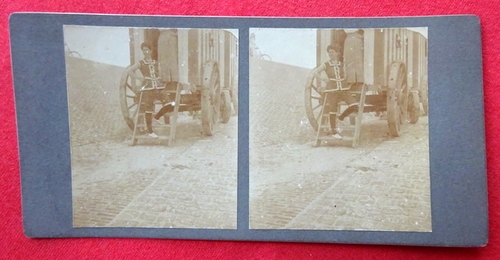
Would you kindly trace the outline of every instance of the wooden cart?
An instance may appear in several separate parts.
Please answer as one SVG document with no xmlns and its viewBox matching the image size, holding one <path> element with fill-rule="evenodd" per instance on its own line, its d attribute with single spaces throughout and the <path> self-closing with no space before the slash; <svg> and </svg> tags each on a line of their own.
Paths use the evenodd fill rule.
<svg viewBox="0 0 500 260">
<path fill-rule="evenodd" d="M 427 85 L 425 80 L 427 76 L 427 39 L 418 32 L 403 28 L 392 28 L 390 29 L 363 29 L 363 43 L 358 51 L 364 61 L 362 65 L 363 73 L 363 81 L 358 89 L 351 89 L 355 99 L 359 102 L 358 111 L 351 115 L 351 123 L 355 125 L 354 135 L 350 138 L 347 137 L 343 140 L 352 141 L 353 148 L 357 146 L 360 138 L 363 113 L 374 112 L 387 113 L 388 132 L 391 136 L 396 137 L 401 135 L 401 129 L 407 122 L 415 124 L 421 115 L 420 108 L 420 102 L 424 103 L 425 110 L 427 105 Z M 305 104 L 307 117 L 311 125 L 317 134 L 316 145 L 320 144 L 322 140 L 330 140 L 324 134 L 324 128 L 328 127 L 327 118 L 324 117 L 325 100 L 326 92 L 321 91 L 324 83 L 311 72 L 305 86 Z M 326 61 L 327 54 L 326 47 L 331 44 L 338 45 L 344 48 L 352 48 L 352 46 L 344 46 L 349 33 L 358 33 L 357 29 L 352 31 L 340 29 L 319 29 L 317 33 L 317 66 Z"/>
<path fill-rule="evenodd" d="M 152 46 L 153 52 L 152 56 L 158 63 L 160 80 L 166 87 L 166 99 L 156 101 L 156 105 L 163 105 L 167 102 L 175 102 L 172 113 L 168 113 L 165 117 L 166 126 L 170 128 L 169 135 L 164 137 L 170 145 L 175 138 L 178 113 L 186 111 L 193 115 L 200 115 L 202 130 L 205 135 L 213 135 L 215 127 L 219 122 L 228 123 L 233 113 L 233 108 L 237 113 L 238 43 L 237 37 L 230 31 L 217 29 L 130 29 L 130 39 L 131 65 L 143 58 L 140 46 L 142 42 L 149 42 Z M 144 127 L 143 110 L 140 103 L 141 97 L 140 93 L 141 83 L 129 77 L 126 69 L 120 81 L 120 95 L 121 111 L 126 123 L 134 132 L 132 141 L 135 145 L 138 139 L 145 137 L 142 133 Z"/>
</svg>

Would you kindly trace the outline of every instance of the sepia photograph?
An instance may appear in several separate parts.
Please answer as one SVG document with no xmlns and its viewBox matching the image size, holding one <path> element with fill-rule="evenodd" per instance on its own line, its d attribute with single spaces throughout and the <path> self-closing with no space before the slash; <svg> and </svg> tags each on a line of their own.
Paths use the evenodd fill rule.
<svg viewBox="0 0 500 260">
<path fill-rule="evenodd" d="M 426 27 L 413 28 L 334 28 L 328 29 L 250 28 L 249 47 L 249 221 L 250 229 L 399 231 L 416 232 L 432 232 L 430 181 L 428 107 L 428 36 Z"/>
<path fill-rule="evenodd" d="M 71 150 L 71 166 L 73 227 L 125 227 L 235 229 L 237 212 L 238 98 L 238 31 L 233 29 L 159 28 L 84 26 L 64 25 L 64 39 Z"/>
</svg>

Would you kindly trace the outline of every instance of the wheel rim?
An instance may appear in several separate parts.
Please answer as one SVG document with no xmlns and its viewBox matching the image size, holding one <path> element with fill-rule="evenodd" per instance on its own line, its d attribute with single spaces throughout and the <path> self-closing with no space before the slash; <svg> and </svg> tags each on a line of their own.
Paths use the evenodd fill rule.
<svg viewBox="0 0 500 260">
<path fill-rule="evenodd" d="M 420 102 L 418 98 L 418 94 L 417 94 L 413 92 L 408 95 L 408 111 L 409 123 L 413 124 L 417 123 L 420 115 Z"/>
<path fill-rule="evenodd" d="M 305 100 L 306 114 L 309 122 L 315 131 L 317 131 L 318 127 L 319 118 L 321 113 L 322 106 L 324 99 L 324 95 L 320 93 L 320 92 L 316 83 L 316 79 L 312 73 L 308 77 L 305 88 Z"/>
<path fill-rule="evenodd" d="M 408 111 L 409 93 L 409 89 L 405 81 L 400 92 L 400 96 L 398 98 L 399 101 L 398 104 L 400 110 L 400 114 L 401 124 L 403 124 L 407 122 L 409 118 Z"/>
<path fill-rule="evenodd" d="M 400 134 L 400 129 L 401 123 L 399 110 L 397 106 L 396 95 L 395 91 L 394 90 L 390 90 L 387 96 L 387 117 L 389 128 L 389 132 L 391 136 L 399 136 Z"/>
<path fill-rule="evenodd" d="M 428 100 L 427 91 L 426 89 L 422 91 L 421 100 L 423 108 L 424 115 L 428 115 Z"/>
<path fill-rule="evenodd" d="M 408 89 L 406 83 L 406 71 L 403 63 L 397 62 L 391 65 L 389 77 L 387 100 L 387 117 L 390 135 L 395 137 L 400 136 L 401 132 L 401 128 L 402 124 L 406 121 L 407 111 L 408 93 Z"/>
<path fill-rule="evenodd" d="M 220 105 L 221 113 L 221 122 L 223 123 L 227 123 L 230 119 L 232 111 L 231 102 L 231 98 L 228 90 L 222 92 L 221 101 L 221 107 Z"/>
<path fill-rule="evenodd" d="M 239 114 L 238 113 L 238 78 L 236 75 L 232 80 L 233 83 L 232 86 L 230 93 L 232 103 L 234 110 L 235 115 Z"/>
<path fill-rule="evenodd" d="M 132 81 L 126 70 L 121 78 L 119 89 L 121 111 L 125 121 L 132 131 L 134 127 L 134 118 L 137 112 L 138 105 L 139 99 L 139 91 L 133 86 Z"/>
<path fill-rule="evenodd" d="M 231 99 L 233 106 L 235 115 L 238 115 L 238 108 L 239 110 L 238 105 L 238 92 L 236 88 L 233 88 L 233 92 L 232 90 L 230 97 L 231 95 Z"/>
<path fill-rule="evenodd" d="M 214 125 L 219 121 L 220 115 L 221 93 L 219 72 L 217 64 L 213 61 L 209 61 L 205 66 L 205 69 L 203 74 L 202 97 L 201 108 L 203 131 L 205 135 L 213 135 L 214 131 Z"/>
</svg>

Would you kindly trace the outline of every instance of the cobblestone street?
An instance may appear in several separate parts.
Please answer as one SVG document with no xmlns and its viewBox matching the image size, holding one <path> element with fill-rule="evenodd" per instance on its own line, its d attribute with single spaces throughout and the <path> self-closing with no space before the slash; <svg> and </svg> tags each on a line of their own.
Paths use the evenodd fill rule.
<svg viewBox="0 0 500 260">
<path fill-rule="evenodd" d="M 202 136 L 200 122 L 187 116 L 182 116 L 177 130 L 178 134 L 173 146 L 169 148 L 164 142 L 156 140 L 140 140 L 137 146 L 130 146 L 130 139 L 102 142 L 73 147 L 72 153 L 73 213 L 75 227 L 155 227 L 188 228 L 217 228 L 232 229 L 236 228 L 237 172 L 237 117 L 233 116 L 228 124 L 220 124 L 217 132 L 212 136 Z"/>
<path fill-rule="evenodd" d="M 250 82 L 250 174 L 249 179 L 250 229 L 292 229 L 405 231 L 428 232 L 432 231 L 431 213 L 428 138 L 428 119 L 425 115 L 415 124 L 404 124 L 400 138 L 389 138 L 387 120 L 382 120 L 371 113 L 364 113 L 359 146 L 354 148 L 342 141 L 332 141 L 313 148 L 315 133 L 305 117 L 305 111 L 303 103 L 303 90 L 308 70 L 259 60 L 252 60 Z M 346 136 L 352 136 L 352 130 L 347 119 L 339 124 Z M 286 78 L 274 76 L 283 74 L 290 75 Z"/>
<path fill-rule="evenodd" d="M 426 134 L 427 118 L 422 118 L 417 125 L 406 125 L 407 129 L 400 138 L 391 139 L 379 133 L 379 143 L 357 148 L 339 147 L 329 145 L 313 148 L 311 144 L 285 144 L 257 148 L 251 151 L 250 179 L 250 228 L 266 229 L 379 230 L 404 231 L 431 231 L 429 162 L 427 148 L 428 139 Z M 386 122 L 373 120 L 364 128 L 387 128 Z"/>
</svg>

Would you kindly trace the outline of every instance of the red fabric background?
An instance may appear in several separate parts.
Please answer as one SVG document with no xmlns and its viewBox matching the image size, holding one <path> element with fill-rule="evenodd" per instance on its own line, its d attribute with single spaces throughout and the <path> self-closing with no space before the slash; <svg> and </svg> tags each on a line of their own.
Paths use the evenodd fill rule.
<svg viewBox="0 0 500 260">
<path fill-rule="evenodd" d="M 500 140 L 495 137 L 500 135 L 499 109 L 500 93 L 494 90 L 500 86 L 500 71 L 499 66 L 500 42 L 500 0 L 483 1 L 465 0 L 438 1 L 434 0 L 408 1 L 383 0 L 379 1 L 362 0 L 324 1 L 302 0 L 231 0 L 223 1 L 211 0 L 187 2 L 180 0 L 173 0 L 157 2 L 149 1 L 56 0 L 44 1 L 29 0 L 16 2 L 7 0 L 0 0 L 0 72 L 0 146 L 3 152 L 0 161 L 0 259 L 135 259 L 139 258 L 196 259 L 325 259 L 348 258 L 410 259 L 431 258 L 477 258 L 500 259 L 499 204 L 500 188 L 499 166 Z M 100 13 L 117 14 L 174 15 L 316 17 L 408 16 L 427 15 L 474 14 L 480 16 L 483 39 L 483 55 L 487 153 L 489 200 L 490 236 L 488 245 L 483 248 L 445 248 L 356 245 L 288 243 L 162 240 L 148 239 L 28 239 L 23 235 L 22 226 L 19 167 L 8 28 L 8 17 L 11 13 L 20 11 L 41 12 Z M 464 121 L 468 113 L 464 110 Z"/>
</svg>

